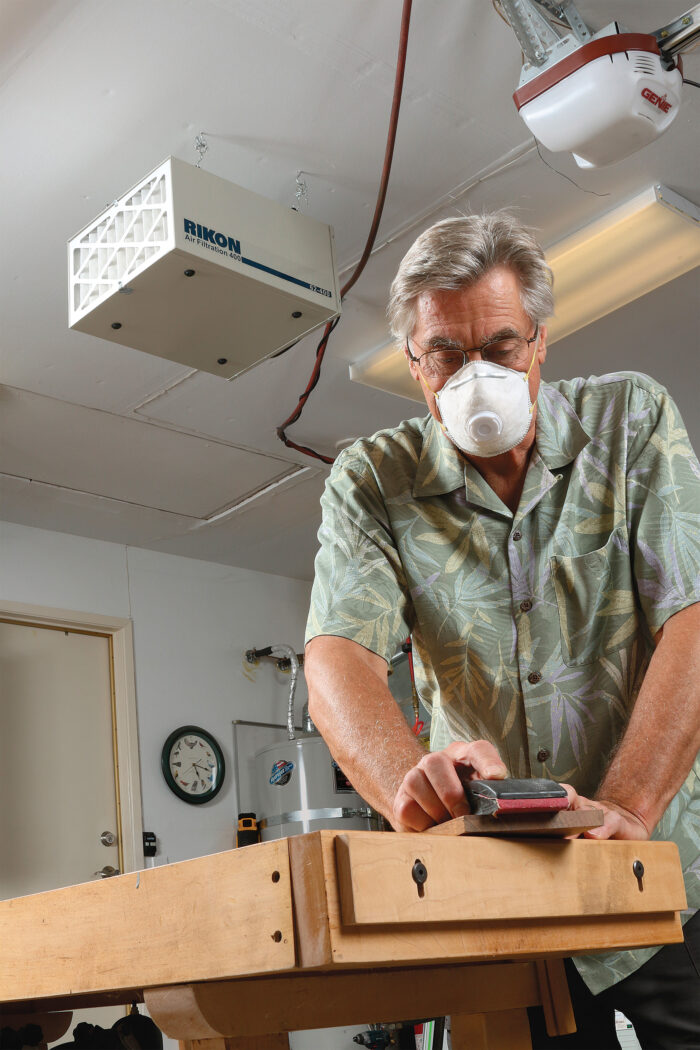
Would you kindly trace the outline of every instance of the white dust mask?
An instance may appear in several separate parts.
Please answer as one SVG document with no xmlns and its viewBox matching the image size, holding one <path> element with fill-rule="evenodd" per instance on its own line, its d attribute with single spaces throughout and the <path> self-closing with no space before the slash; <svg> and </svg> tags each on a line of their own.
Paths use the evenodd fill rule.
<svg viewBox="0 0 700 1050">
<path fill-rule="evenodd" d="M 468 362 L 450 378 L 435 396 L 445 433 L 456 446 L 468 454 L 483 457 L 492 457 L 509 451 L 521 442 L 529 430 L 532 418 L 532 403 L 530 398 L 528 380 L 537 347 L 527 373 L 484 361 Z"/>
</svg>

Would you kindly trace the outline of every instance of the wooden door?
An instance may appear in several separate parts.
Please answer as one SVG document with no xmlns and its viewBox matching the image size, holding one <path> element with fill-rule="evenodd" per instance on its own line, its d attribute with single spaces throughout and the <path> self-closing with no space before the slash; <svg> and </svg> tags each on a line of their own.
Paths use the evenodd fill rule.
<svg viewBox="0 0 700 1050">
<path fill-rule="evenodd" d="M 93 880 L 104 866 L 120 870 L 119 828 L 115 768 L 110 636 L 0 620 L 0 784 L 3 790 L 0 811 L 0 898 L 10 898 Z M 121 1007 L 77 1012 L 70 1028 L 82 1020 L 108 1027 L 125 1012 Z M 114 834 L 114 844 L 106 846 L 100 841 L 103 832 Z"/>
</svg>

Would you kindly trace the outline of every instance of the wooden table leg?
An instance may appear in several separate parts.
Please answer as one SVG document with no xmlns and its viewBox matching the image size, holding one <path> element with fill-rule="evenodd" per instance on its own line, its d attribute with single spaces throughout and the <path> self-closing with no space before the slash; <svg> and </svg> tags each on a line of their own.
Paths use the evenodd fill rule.
<svg viewBox="0 0 700 1050">
<path fill-rule="evenodd" d="M 575 1020 L 563 958 L 552 958 L 535 962 L 541 1001 L 544 1013 L 547 1033 L 550 1036 L 571 1034 L 576 1031 Z"/>
<path fill-rule="evenodd" d="M 451 1037 L 453 1050 L 532 1050 L 532 1046 L 527 1011 L 522 1009 L 483 1014 L 451 1015 Z"/>
</svg>

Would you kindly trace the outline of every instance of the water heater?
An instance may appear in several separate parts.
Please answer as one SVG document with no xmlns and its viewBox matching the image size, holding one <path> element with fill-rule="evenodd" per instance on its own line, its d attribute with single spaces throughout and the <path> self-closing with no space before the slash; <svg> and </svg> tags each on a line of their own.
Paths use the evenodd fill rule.
<svg viewBox="0 0 700 1050">
<path fill-rule="evenodd" d="M 171 156 L 69 241 L 69 327 L 227 378 L 233 378 L 338 315 L 341 309 L 330 226 Z"/>
<path fill-rule="evenodd" d="M 329 828 L 349 830 L 380 830 L 381 819 L 357 793 L 333 759 L 321 735 L 312 733 L 281 743 L 271 744 L 261 749 L 255 756 L 255 773 L 258 821 L 263 841 Z"/>
</svg>

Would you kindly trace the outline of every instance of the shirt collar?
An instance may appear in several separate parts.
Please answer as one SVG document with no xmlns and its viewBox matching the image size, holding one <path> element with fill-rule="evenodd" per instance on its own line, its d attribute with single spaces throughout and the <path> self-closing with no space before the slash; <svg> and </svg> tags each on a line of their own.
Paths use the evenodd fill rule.
<svg viewBox="0 0 700 1050">
<path fill-rule="evenodd" d="M 568 400 L 555 386 L 541 382 L 537 402 L 536 445 L 540 456 L 546 466 L 552 471 L 569 464 L 579 455 L 590 439 L 574 409 Z"/>
<path fill-rule="evenodd" d="M 536 447 L 543 462 L 550 471 L 571 463 L 590 440 L 572 406 L 560 391 L 541 381 L 537 402 Z M 465 464 L 457 450 L 444 433 L 440 424 L 430 415 L 425 421 L 423 442 L 413 487 L 413 495 L 418 498 L 445 494 L 465 487 Z"/>
<path fill-rule="evenodd" d="M 425 420 L 422 447 L 413 486 L 413 495 L 420 498 L 448 493 L 464 487 L 464 462 L 454 445 L 447 438 L 438 422 L 430 415 Z"/>
</svg>

